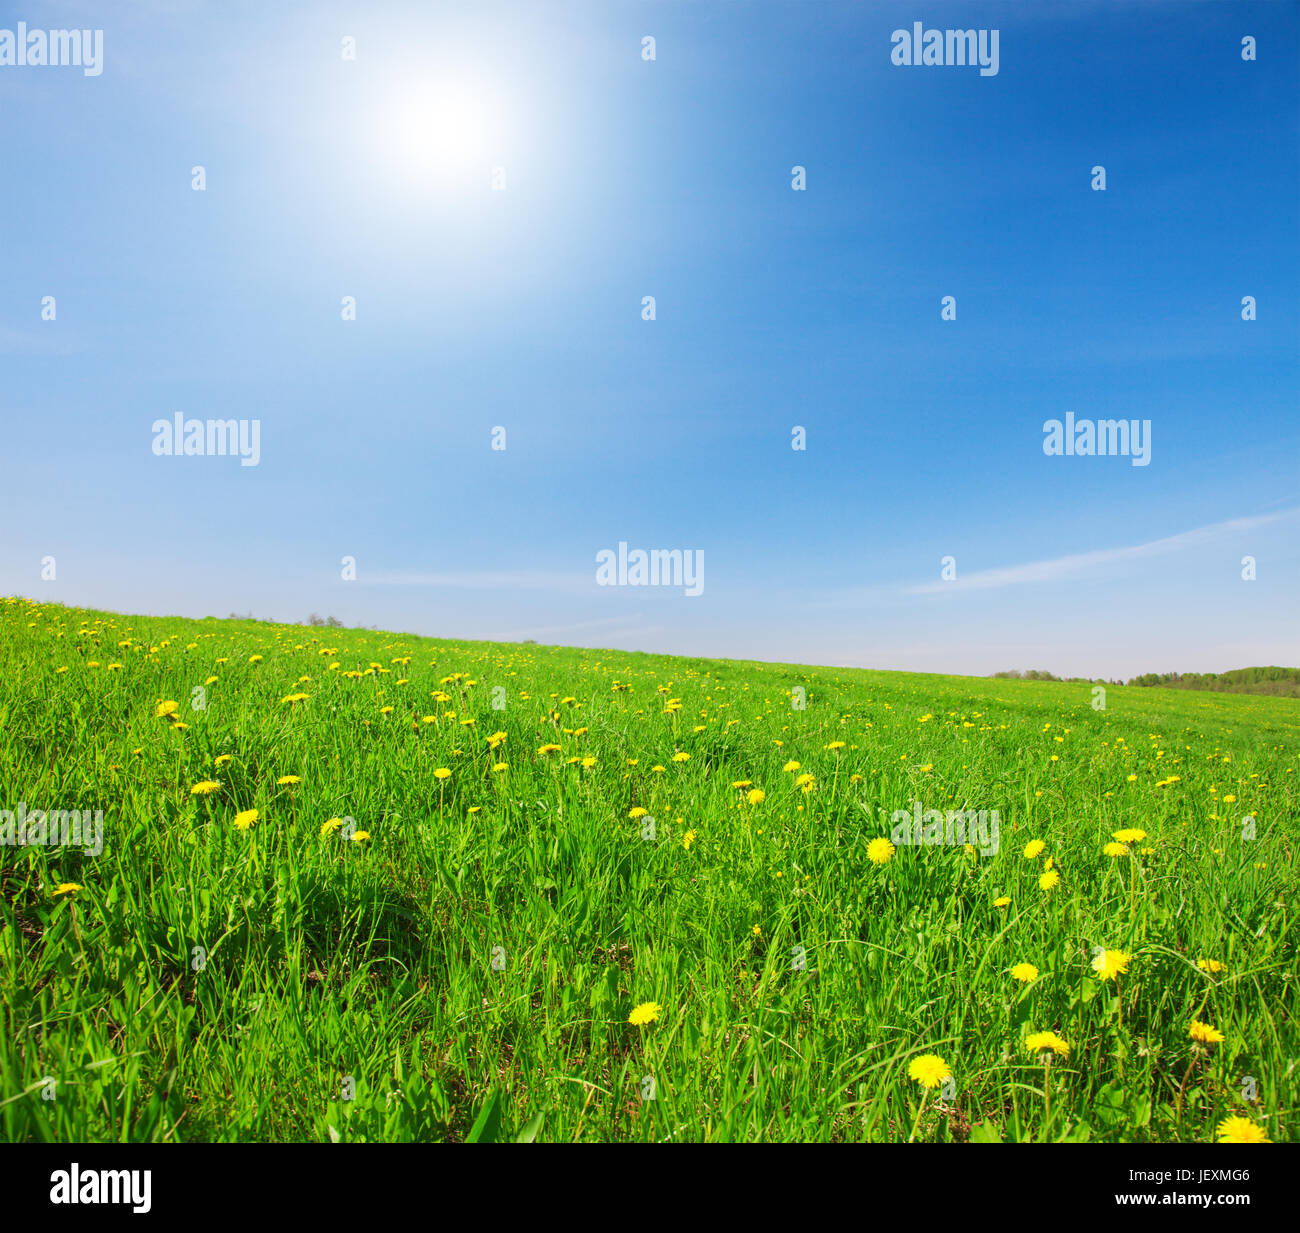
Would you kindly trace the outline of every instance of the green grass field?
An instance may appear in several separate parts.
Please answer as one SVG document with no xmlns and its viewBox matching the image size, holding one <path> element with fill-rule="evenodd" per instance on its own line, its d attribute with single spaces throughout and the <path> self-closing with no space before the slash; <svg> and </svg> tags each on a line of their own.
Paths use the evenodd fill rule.
<svg viewBox="0 0 1300 1233">
<path fill-rule="evenodd" d="M 1300 708 L 1288 699 L 1111 687 L 1097 710 L 1091 686 L 711 661 L 229 621 L 138 618 L 10 599 L 0 604 L 0 758 L 9 833 L 0 853 L 1 1135 L 5 1140 L 830 1140 L 851 1141 L 1296 1139 L 1297 1038 L 1295 904 Z M 997 852 L 954 844 L 868 847 L 919 801 L 921 809 L 999 811 Z M 103 810 L 103 852 L 41 844 L 32 811 Z M 17 843 L 20 802 L 30 842 Z"/>
</svg>

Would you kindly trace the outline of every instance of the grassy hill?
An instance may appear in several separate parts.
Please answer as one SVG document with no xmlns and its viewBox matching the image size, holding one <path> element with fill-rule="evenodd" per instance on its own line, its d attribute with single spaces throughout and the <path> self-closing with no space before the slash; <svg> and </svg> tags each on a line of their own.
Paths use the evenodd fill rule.
<svg viewBox="0 0 1300 1233">
<path fill-rule="evenodd" d="M 1295 885 L 1300 717 L 1288 699 L 1170 689 L 930 676 L 427 639 L 369 631 L 115 615 L 8 598 L 0 604 L 0 759 L 11 837 L 0 849 L 1 1135 L 3 1139 L 463 1139 L 486 1110 L 485 1133 L 541 1139 L 1206 1140 L 1232 1116 L 1275 1140 L 1296 1138 Z M 102 811 L 102 849 L 16 842 L 21 811 Z M 934 844 L 933 809 L 942 832 L 983 811 L 984 829 Z M 1188 1034 L 1194 1019 L 1224 1038 L 1200 1044 Z"/>
</svg>

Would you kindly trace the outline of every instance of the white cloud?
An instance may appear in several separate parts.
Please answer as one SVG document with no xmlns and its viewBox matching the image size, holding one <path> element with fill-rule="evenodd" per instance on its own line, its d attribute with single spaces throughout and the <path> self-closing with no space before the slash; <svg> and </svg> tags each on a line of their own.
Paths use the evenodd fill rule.
<svg viewBox="0 0 1300 1233">
<path fill-rule="evenodd" d="M 905 594 L 918 595 L 998 588 L 1008 586 L 1052 581 L 1117 564 L 1198 547 L 1240 532 L 1247 531 L 1300 514 L 1300 508 L 1292 508 L 1280 512 L 1230 520 L 1132 546 L 1101 549 L 1041 561 L 974 572 L 949 581 L 928 582 L 903 588 Z"/>
</svg>

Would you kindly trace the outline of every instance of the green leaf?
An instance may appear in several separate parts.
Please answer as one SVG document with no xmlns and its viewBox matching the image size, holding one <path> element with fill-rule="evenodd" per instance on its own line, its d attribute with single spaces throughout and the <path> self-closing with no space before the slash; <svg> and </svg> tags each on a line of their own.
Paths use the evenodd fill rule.
<svg viewBox="0 0 1300 1233">
<path fill-rule="evenodd" d="M 520 1143 L 529 1143 L 534 1142 L 543 1122 L 545 1112 L 539 1111 L 523 1128 L 517 1136 L 515 1142 Z"/>
<path fill-rule="evenodd" d="M 483 1106 L 466 1139 L 466 1143 L 487 1142 L 495 1142 L 499 1129 L 501 1113 L 499 1092 L 494 1091 Z"/>
</svg>

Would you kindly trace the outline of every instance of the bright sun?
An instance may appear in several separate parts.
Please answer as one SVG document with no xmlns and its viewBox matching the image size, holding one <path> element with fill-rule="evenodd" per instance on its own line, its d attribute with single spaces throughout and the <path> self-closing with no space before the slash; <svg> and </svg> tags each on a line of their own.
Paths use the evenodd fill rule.
<svg viewBox="0 0 1300 1233">
<path fill-rule="evenodd" d="M 495 127 L 490 98 L 485 90 L 475 90 L 470 83 L 447 81 L 423 83 L 399 90 L 385 114 L 383 141 L 399 171 L 422 176 L 456 175 L 486 169 L 492 160 Z"/>
</svg>

